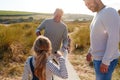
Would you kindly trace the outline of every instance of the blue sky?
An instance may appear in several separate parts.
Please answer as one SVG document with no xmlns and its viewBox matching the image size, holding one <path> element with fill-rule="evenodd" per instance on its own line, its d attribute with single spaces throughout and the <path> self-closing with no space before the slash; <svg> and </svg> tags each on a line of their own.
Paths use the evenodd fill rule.
<svg viewBox="0 0 120 80">
<path fill-rule="evenodd" d="M 87 14 L 93 14 L 92 12 L 88 10 L 84 4 L 83 0 L 0 0 L 0 10 L 8 10 L 19 11 L 23 11 L 36 12 L 49 13 L 53 13 L 56 8 L 58 8 L 58 7 L 63 9 L 65 13 L 72 13 Z M 101 0 L 107 5 L 113 7 L 117 10 L 120 9 L 120 1 L 118 0 Z"/>
</svg>

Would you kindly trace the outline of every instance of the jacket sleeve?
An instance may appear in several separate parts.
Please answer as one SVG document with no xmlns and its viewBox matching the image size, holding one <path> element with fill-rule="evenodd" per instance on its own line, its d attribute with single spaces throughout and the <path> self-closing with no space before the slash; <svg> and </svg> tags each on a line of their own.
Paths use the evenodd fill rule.
<svg viewBox="0 0 120 80">
<path fill-rule="evenodd" d="M 67 48 L 68 46 L 68 33 L 66 25 L 63 33 L 63 41 L 62 44 L 63 42 L 62 48 Z"/>
<path fill-rule="evenodd" d="M 103 63 L 107 65 L 110 65 L 111 60 L 112 56 L 114 56 L 118 50 L 119 36 L 119 16 L 118 16 L 116 11 L 113 9 L 108 9 L 104 15 L 103 17 L 104 17 L 102 20 L 103 23 L 105 28 L 108 35 L 107 38 L 108 36 L 106 47 L 105 53 L 103 57 L 102 62 Z"/>
<path fill-rule="evenodd" d="M 46 20 L 44 20 L 38 27 L 36 30 L 36 33 L 39 32 L 45 28 Z"/>
<path fill-rule="evenodd" d="M 47 64 L 48 68 L 53 74 L 58 76 L 64 79 L 67 79 L 68 78 L 68 74 L 65 62 L 65 59 L 62 57 L 61 56 L 58 60 L 60 65 L 59 67 L 53 63 L 51 62 L 53 61 L 48 61 Z"/>
</svg>

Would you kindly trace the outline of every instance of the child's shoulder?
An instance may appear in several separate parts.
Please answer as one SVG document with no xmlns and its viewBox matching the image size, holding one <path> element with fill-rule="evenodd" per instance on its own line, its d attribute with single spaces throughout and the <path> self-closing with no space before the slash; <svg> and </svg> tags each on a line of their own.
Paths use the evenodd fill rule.
<svg viewBox="0 0 120 80">
<path fill-rule="evenodd" d="M 33 56 L 29 56 L 26 60 L 26 63 L 29 63 L 31 58 L 33 58 Z"/>
</svg>

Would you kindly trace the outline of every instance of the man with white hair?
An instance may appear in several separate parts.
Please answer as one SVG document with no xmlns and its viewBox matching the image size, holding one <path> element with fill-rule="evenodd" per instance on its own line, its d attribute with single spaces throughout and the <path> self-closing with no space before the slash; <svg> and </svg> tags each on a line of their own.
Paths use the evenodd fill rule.
<svg viewBox="0 0 120 80">
<path fill-rule="evenodd" d="M 119 53 L 119 45 L 118 47 L 119 41 L 119 29 L 120 27 L 119 16 L 118 12 L 114 9 L 110 7 L 105 6 L 101 0 L 84 0 L 85 4 L 88 8 L 89 9 L 93 12 L 97 12 L 96 16 L 94 17 L 92 22 L 90 26 L 90 48 L 86 57 L 87 61 L 91 61 L 92 60 L 91 57 L 93 57 L 93 61 L 96 74 L 96 80 L 111 80 L 112 76 L 112 74 L 118 62 L 118 58 L 120 54 Z"/>
<path fill-rule="evenodd" d="M 61 42 L 62 44 L 62 51 L 65 52 L 68 47 L 67 44 L 68 46 L 68 41 L 67 34 L 68 36 L 67 26 L 63 23 L 61 19 L 62 19 L 63 14 L 63 10 L 58 8 L 57 8 L 54 13 L 54 17 L 51 19 L 47 19 L 42 22 L 38 27 L 36 31 L 36 35 L 38 36 L 42 34 L 40 33 L 42 29 L 43 30 L 44 29 L 45 30 L 44 35 L 45 36 L 49 38 L 52 44 L 52 51 L 53 55 L 51 56 L 54 56 L 54 53 L 59 50 L 60 50 Z"/>
</svg>

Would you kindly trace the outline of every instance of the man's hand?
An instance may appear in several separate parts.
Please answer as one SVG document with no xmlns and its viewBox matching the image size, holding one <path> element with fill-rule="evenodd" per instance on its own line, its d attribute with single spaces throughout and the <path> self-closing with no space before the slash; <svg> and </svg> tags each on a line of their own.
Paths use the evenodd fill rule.
<svg viewBox="0 0 120 80">
<path fill-rule="evenodd" d="M 108 65 L 106 65 L 102 63 L 101 62 L 100 69 L 101 73 L 107 73 L 108 71 Z"/>
<path fill-rule="evenodd" d="M 92 61 L 92 56 L 89 52 L 86 57 L 86 59 L 88 62 Z"/>
<path fill-rule="evenodd" d="M 36 32 L 37 37 L 38 36 L 42 34 L 38 31 L 39 32 Z"/>
<path fill-rule="evenodd" d="M 70 47 L 67 48 L 68 52 L 69 54 L 70 52 Z"/>
</svg>

